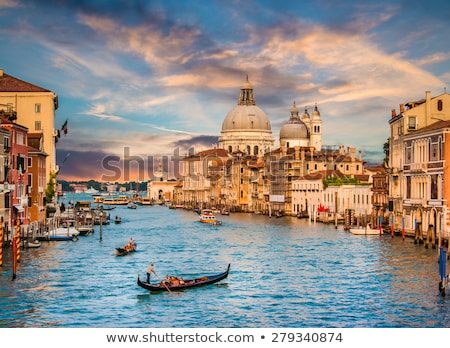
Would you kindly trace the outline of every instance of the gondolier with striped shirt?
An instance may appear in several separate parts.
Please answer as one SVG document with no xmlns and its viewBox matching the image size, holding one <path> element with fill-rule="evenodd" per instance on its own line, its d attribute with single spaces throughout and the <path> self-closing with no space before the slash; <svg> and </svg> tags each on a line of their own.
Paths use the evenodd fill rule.
<svg viewBox="0 0 450 348">
<path fill-rule="evenodd" d="M 152 263 L 151 263 L 148 268 L 147 271 L 147 283 L 151 284 L 150 283 L 151 273 L 155 274 L 156 275 L 154 268 L 154 264 Z"/>
</svg>

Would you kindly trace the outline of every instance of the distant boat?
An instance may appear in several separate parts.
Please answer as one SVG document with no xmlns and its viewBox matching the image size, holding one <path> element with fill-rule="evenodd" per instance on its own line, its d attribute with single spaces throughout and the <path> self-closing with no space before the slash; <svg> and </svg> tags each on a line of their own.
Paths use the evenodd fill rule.
<svg viewBox="0 0 450 348">
<path fill-rule="evenodd" d="M 99 192 L 99 191 L 94 188 L 91 186 L 90 188 L 85 191 L 85 193 L 91 194 L 95 194 Z"/>
<path fill-rule="evenodd" d="M 201 212 L 200 217 L 200 222 L 205 223 L 216 223 L 216 218 L 215 216 L 210 209 L 205 209 Z"/>
<path fill-rule="evenodd" d="M 377 229 L 371 228 L 368 226 L 364 227 L 350 227 L 349 230 L 352 234 L 359 235 L 379 235 L 383 233 L 380 233 L 380 229 Z"/>
<path fill-rule="evenodd" d="M 104 204 L 102 205 L 126 205 L 129 203 L 129 199 L 125 196 L 121 196 L 117 198 L 104 198 L 102 203 Z"/>
</svg>

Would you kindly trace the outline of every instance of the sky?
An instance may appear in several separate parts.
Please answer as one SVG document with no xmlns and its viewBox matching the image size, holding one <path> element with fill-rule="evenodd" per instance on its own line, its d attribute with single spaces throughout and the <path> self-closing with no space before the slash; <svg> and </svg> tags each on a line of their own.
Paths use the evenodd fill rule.
<svg viewBox="0 0 450 348">
<path fill-rule="evenodd" d="M 389 121 L 392 109 L 399 110 L 399 104 L 424 98 L 427 90 L 434 97 L 445 93 L 450 84 L 450 4 L 449 0 L 361 1 L 306 1 L 242 1 L 104 0 L 40 1 L 0 0 L 0 67 L 7 74 L 53 91 L 59 96 L 59 106 L 55 118 L 55 128 L 59 128 L 68 120 L 68 131 L 57 143 L 57 163 L 60 167 L 59 180 L 147 181 L 152 178 L 153 166 L 162 161 L 177 177 L 176 162 L 188 153 L 209 149 L 216 145 L 226 114 L 234 108 L 247 75 L 252 85 L 256 103 L 269 117 L 277 148 L 280 127 L 288 121 L 294 100 L 301 114 L 306 107 L 311 114 L 317 104 L 322 120 L 322 144 L 356 148 L 368 164 L 380 164 L 384 158 L 383 145 L 389 137 Z"/>
</svg>

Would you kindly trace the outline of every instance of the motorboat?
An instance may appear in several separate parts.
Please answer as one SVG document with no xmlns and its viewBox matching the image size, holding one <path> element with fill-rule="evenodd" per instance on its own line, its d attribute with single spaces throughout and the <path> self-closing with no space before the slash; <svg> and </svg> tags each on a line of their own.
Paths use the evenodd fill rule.
<svg viewBox="0 0 450 348">
<path fill-rule="evenodd" d="M 200 222 L 205 223 L 216 223 L 216 217 L 210 209 L 204 209 L 200 214 Z"/>
<path fill-rule="evenodd" d="M 383 233 L 379 231 L 381 230 L 372 228 L 369 226 L 361 226 L 359 227 L 350 227 L 349 230 L 352 234 L 359 235 L 379 235 Z"/>
</svg>

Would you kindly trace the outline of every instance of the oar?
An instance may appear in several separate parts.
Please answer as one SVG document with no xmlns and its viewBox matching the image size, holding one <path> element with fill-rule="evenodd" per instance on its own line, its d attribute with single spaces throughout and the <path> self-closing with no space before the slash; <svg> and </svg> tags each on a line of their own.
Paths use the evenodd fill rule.
<svg viewBox="0 0 450 348">
<path fill-rule="evenodd" d="M 172 293 L 170 289 L 168 287 L 165 282 L 161 280 L 161 278 L 155 273 L 157 272 L 153 272 L 155 275 L 160 281 L 162 283 L 169 293 Z"/>
</svg>

